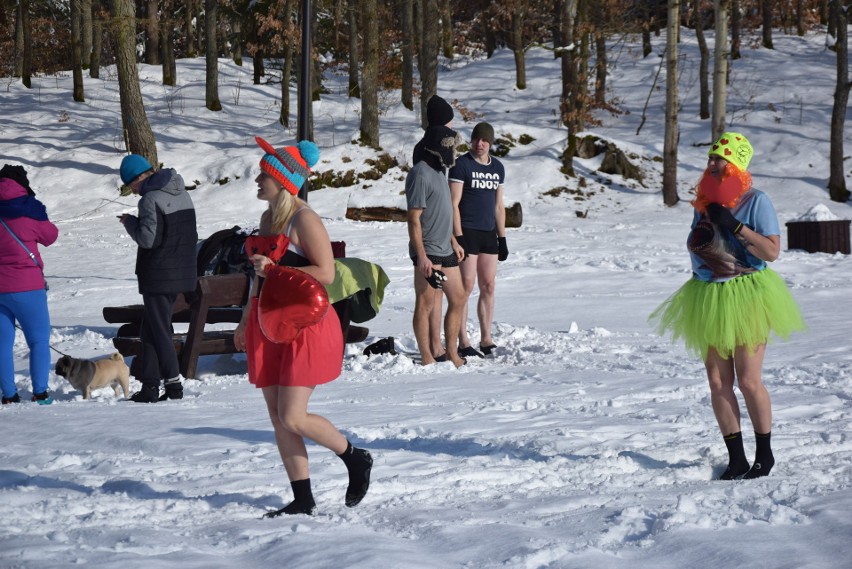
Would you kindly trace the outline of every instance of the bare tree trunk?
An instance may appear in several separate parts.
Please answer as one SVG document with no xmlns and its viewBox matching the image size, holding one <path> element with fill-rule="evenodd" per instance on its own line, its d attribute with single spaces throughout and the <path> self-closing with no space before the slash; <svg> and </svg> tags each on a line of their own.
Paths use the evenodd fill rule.
<svg viewBox="0 0 852 569">
<path fill-rule="evenodd" d="M 497 47 L 497 40 L 494 28 L 492 23 L 488 17 L 482 18 L 483 34 L 483 41 L 485 46 L 486 56 L 489 60 L 492 57 Z M 556 0 L 560 2 L 564 0 Z"/>
<path fill-rule="evenodd" d="M 265 70 L 262 50 L 258 49 L 255 53 L 252 59 L 253 67 L 253 84 L 259 85 L 261 81 L 261 77 L 265 76 Z"/>
<path fill-rule="evenodd" d="M 249 8 L 246 15 L 246 22 L 247 26 L 246 35 L 246 41 L 256 47 L 252 57 L 253 84 L 258 86 L 261 82 L 261 78 L 265 76 L 264 59 L 264 47 L 258 34 L 258 25 L 255 19 L 255 13 L 253 9 Z"/>
<path fill-rule="evenodd" d="M 81 0 L 80 8 L 81 14 L 81 64 L 83 69 L 86 70 L 90 68 L 92 55 L 93 37 L 92 0 Z"/>
<path fill-rule="evenodd" d="M 441 24 L 441 37 L 442 51 L 445 58 L 450 59 L 454 57 L 453 35 L 452 24 L 452 13 L 451 8 L 452 4 L 451 0 L 441 0 L 439 4 Z"/>
<path fill-rule="evenodd" d="M 726 124 L 726 87 L 728 58 L 727 43 L 728 13 L 730 6 L 730 0 L 714 0 L 715 18 L 715 38 L 713 84 L 713 94 L 711 139 L 715 140 L 724 132 Z"/>
<path fill-rule="evenodd" d="M 286 128 L 290 127 L 289 115 L 290 113 L 290 80 L 292 73 L 293 62 L 295 50 L 294 46 L 296 41 L 295 24 L 292 18 L 294 8 L 293 4 L 293 0 L 286 0 L 284 13 L 287 15 L 287 21 L 283 53 L 283 58 L 281 88 L 281 103 L 280 108 L 279 123 Z"/>
<path fill-rule="evenodd" d="M 26 0 L 22 0 L 17 4 L 16 11 L 15 34 L 15 54 L 14 77 L 21 77 L 22 73 L 24 50 L 25 45 L 24 38 L 24 31 L 23 20 L 24 10 L 28 11 L 28 5 Z"/>
<path fill-rule="evenodd" d="M 740 50 L 741 44 L 741 40 L 740 36 L 742 20 L 740 6 L 740 0 L 731 0 L 731 43 L 730 56 L 731 60 L 736 60 L 741 58 L 741 54 Z"/>
<path fill-rule="evenodd" d="M 16 70 L 21 79 L 22 84 L 27 88 L 31 88 L 32 58 L 32 44 L 30 20 L 30 0 L 20 0 L 18 6 L 18 14 L 16 26 L 16 52 L 20 58 L 20 69 Z"/>
<path fill-rule="evenodd" d="M 524 1 L 516 0 L 511 11 L 510 19 L 511 23 L 511 30 L 510 34 L 511 42 L 511 48 L 513 52 L 516 72 L 516 88 L 523 91 L 526 87 L 525 58 L 523 32 L 526 7 Z"/>
<path fill-rule="evenodd" d="M 421 58 L 422 52 L 423 24 L 423 0 L 412 0 L 413 24 L 412 44 L 417 64 L 418 72 L 422 64 Z"/>
<path fill-rule="evenodd" d="M 362 12 L 363 45 L 364 59 L 362 77 L 362 89 L 360 131 L 362 143 L 374 148 L 379 149 L 378 79 L 379 47 L 379 38 L 377 5 L 376 0 L 361 0 Z"/>
<path fill-rule="evenodd" d="M 663 158 L 663 185 L 662 192 L 665 205 L 672 206 L 678 203 L 677 182 L 678 144 L 679 137 L 678 116 L 678 41 L 680 18 L 680 0 L 668 0 L 667 37 L 666 57 L 667 61 L 667 74 L 665 128 Z"/>
<path fill-rule="evenodd" d="M 283 58 L 282 73 L 281 96 L 281 110 L 279 118 L 279 123 L 288 129 L 290 125 L 289 117 L 290 113 L 290 80 L 293 70 L 293 60 L 295 56 L 294 38 L 285 39 L 285 45 Z"/>
<path fill-rule="evenodd" d="M 81 4 L 80 0 L 70 0 L 71 40 L 71 47 L 73 86 L 73 100 L 76 102 L 85 102 L 83 79 L 83 72 L 81 62 L 82 58 L 81 49 L 81 14 L 80 12 Z"/>
<path fill-rule="evenodd" d="M 358 5 L 358 0 L 348 0 L 349 47 L 349 73 L 348 94 L 350 98 L 360 98 L 361 95 L 359 81 L 359 57 L 358 42 L 359 26 L 358 24 L 360 11 Z"/>
<path fill-rule="evenodd" d="M 231 51 L 232 55 L 232 59 L 235 64 L 241 67 L 243 64 L 242 56 L 243 52 L 242 23 L 243 14 L 234 13 L 236 14 L 232 14 L 231 23 L 233 35 L 233 42 Z"/>
<path fill-rule="evenodd" d="M 761 0 L 762 16 L 762 46 L 768 49 L 774 49 L 773 45 L 772 34 L 773 10 L 773 0 Z"/>
<path fill-rule="evenodd" d="M 340 52 L 341 48 L 341 30 L 346 12 L 348 11 L 348 6 L 344 8 L 345 0 L 334 0 L 333 10 L 334 30 L 334 39 L 333 43 L 335 52 Z"/>
<path fill-rule="evenodd" d="M 147 0 L 146 5 L 146 10 L 147 18 L 145 26 L 146 30 L 145 53 L 145 63 L 152 65 L 160 65 L 160 59 L 159 55 L 160 51 L 159 23 L 158 8 L 158 0 Z"/>
<path fill-rule="evenodd" d="M 577 0 L 577 9 L 575 39 L 579 38 L 579 51 L 577 60 L 578 72 L 577 95 L 574 100 L 576 133 L 584 130 L 589 98 L 588 90 L 589 64 L 590 53 L 588 27 L 588 10 L 589 0 Z"/>
<path fill-rule="evenodd" d="M 311 101 L 320 101 L 323 90 L 322 81 L 323 76 L 321 63 L 318 57 L 315 56 L 316 49 L 312 47 L 311 62 L 313 69 L 311 76 Z M 313 38 L 321 37 L 317 32 L 318 22 L 317 18 L 312 19 L 311 32 Z M 313 106 L 308 113 L 311 115 L 311 122 L 313 121 L 312 114 Z M 316 38 L 312 44 L 316 45 Z"/>
<path fill-rule="evenodd" d="M 196 3 L 196 15 L 195 19 L 196 25 L 196 31 L 195 35 L 196 39 L 196 48 L 195 50 L 197 54 L 206 53 L 206 33 L 203 34 L 206 23 L 206 18 L 202 20 L 201 16 L 202 10 L 202 6 L 205 6 L 206 0 L 191 0 Z M 203 23 L 204 27 L 201 27 Z"/>
<path fill-rule="evenodd" d="M 576 151 L 576 137 L 578 130 L 576 124 L 576 113 L 573 102 L 579 91 L 578 86 L 578 77 L 574 44 L 574 30 L 578 0 L 562 0 L 562 42 L 564 47 L 560 49 L 561 58 L 562 88 L 560 103 L 561 122 L 567 129 L 567 140 L 565 149 L 562 156 L 562 171 L 566 176 L 575 177 L 573 166 L 573 157 Z"/>
<path fill-rule="evenodd" d="M 221 111 L 222 108 L 218 92 L 218 57 L 217 34 L 218 4 L 218 0 L 205 0 L 205 20 L 206 52 L 206 109 L 213 111 Z"/>
<path fill-rule="evenodd" d="M 646 1 L 640 1 L 640 16 L 642 19 L 642 34 L 643 58 L 647 57 L 652 53 L 651 30 L 652 25 L 651 20 L 651 10 L 650 3 Z"/>
<path fill-rule="evenodd" d="M 554 48 L 554 59 L 558 59 L 560 57 L 559 53 L 559 49 L 562 45 L 561 25 L 562 9 L 562 0 L 555 0 L 552 4 L 553 10 L 552 15 L 553 15 L 551 27 L 552 40 Z"/>
<path fill-rule="evenodd" d="M 90 78 L 99 78 L 99 73 L 101 54 L 103 46 L 104 21 L 108 14 L 108 9 L 103 6 L 103 0 L 95 0 L 92 4 L 93 15 L 92 16 L 92 50 L 89 71 Z"/>
<path fill-rule="evenodd" d="M 703 0 L 694 0 L 694 11 L 696 37 L 699 48 L 700 57 L 699 72 L 700 104 L 699 113 L 699 117 L 703 120 L 710 118 L 710 92 L 708 79 L 709 71 L 709 61 L 710 57 L 706 39 L 704 32 L 704 20 L 702 8 Z"/>
<path fill-rule="evenodd" d="M 804 0 L 796 0 L 796 5 L 795 9 L 796 15 L 795 17 L 796 21 L 796 25 L 797 35 L 801 37 L 804 36 L 806 31 L 805 26 L 805 16 L 806 12 L 804 4 Z"/>
<path fill-rule="evenodd" d="M 594 12 L 594 35 L 596 50 L 596 61 L 595 66 L 596 72 L 594 100 L 597 105 L 602 106 L 606 104 L 607 57 L 606 48 L 606 37 L 604 31 L 604 27 L 608 18 L 608 11 L 606 2 L 595 3 Z"/>
<path fill-rule="evenodd" d="M 152 164 L 159 164 L 155 139 L 146 116 L 138 76 L 136 61 L 136 29 L 135 8 L 133 0 L 111 0 L 116 32 L 116 63 L 119 87 L 120 102 L 125 142 L 128 151 L 143 156 Z"/>
<path fill-rule="evenodd" d="M 401 47 L 402 55 L 402 76 L 401 99 L 402 104 L 409 110 L 413 110 L 413 69 L 414 65 L 413 46 L 413 8 L 411 0 L 399 0 L 400 15 L 402 32 L 402 43 Z"/>
<path fill-rule="evenodd" d="M 162 65 L 163 84 L 169 86 L 176 86 L 176 64 L 175 59 L 173 33 L 174 25 L 172 8 L 174 0 L 163 0 L 163 14 L 160 20 L 161 29 L 159 35 L 161 42 L 160 46 Z"/>
<path fill-rule="evenodd" d="M 427 102 L 432 96 L 437 94 L 439 34 L 439 15 L 435 2 L 428 0 L 422 1 L 423 11 L 422 17 L 423 25 L 423 31 L 421 47 L 420 67 L 421 89 L 421 124 L 424 129 L 428 126 L 426 110 Z"/>
<path fill-rule="evenodd" d="M 835 25 L 836 35 L 835 49 L 836 53 L 836 85 L 834 95 L 834 102 L 831 123 L 830 146 L 830 174 L 828 186 L 831 200 L 839 202 L 847 202 L 850 197 L 850 192 L 846 186 L 844 172 L 844 142 L 843 138 L 845 117 L 847 109 L 850 87 L 848 67 L 848 45 L 847 32 L 848 18 L 846 8 L 840 0 L 831 0 L 830 5 L 830 16 Z"/>
<path fill-rule="evenodd" d="M 185 19 L 186 41 L 186 54 L 188 58 L 193 58 L 197 56 L 196 43 L 196 37 L 197 31 L 193 21 L 196 17 L 198 11 L 196 10 L 197 0 L 185 0 Z"/>
</svg>

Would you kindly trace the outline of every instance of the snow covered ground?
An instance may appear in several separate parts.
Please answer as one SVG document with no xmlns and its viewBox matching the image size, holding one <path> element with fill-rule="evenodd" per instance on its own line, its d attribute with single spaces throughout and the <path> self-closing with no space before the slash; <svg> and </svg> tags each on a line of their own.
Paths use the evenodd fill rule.
<svg viewBox="0 0 852 569">
<path fill-rule="evenodd" d="M 395 168 L 380 180 L 311 193 L 310 204 L 322 215 L 333 239 L 346 241 L 348 254 L 380 263 L 392 280 L 367 342 L 348 346 L 342 377 L 316 390 L 311 408 L 334 422 L 356 445 L 368 448 L 375 458 L 372 489 L 359 508 L 344 507 L 345 468 L 329 450 L 309 445 L 318 517 L 260 519 L 265 511 L 289 503 L 290 494 L 260 393 L 247 382 L 244 356 L 203 357 L 199 381 L 186 381 L 186 399 L 153 405 L 131 404 L 103 389 L 88 402 L 62 378 L 51 376 L 54 406 L 27 403 L 0 408 L 0 568 L 196 568 L 280 566 L 370 568 L 707 567 L 842 568 L 852 556 L 852 354 L 849 349 L 851 257 L 789 250 L 784 230 L 781 257 L 772 267 L 788 282 L 810 330 L 770 346 L 764 370 L 774 409 L 773 442 L 777 463 L 769 478 L 729 483 L 713 481 L 728 460 L 710 406 L 702 363 L 649 328 L 647 315 L 690 276 L 685 241 L 692 214 L 689 190 L 705 164 L 711 124 L 698 120 L 697 51 L 691 31 L 682 30 L 680 205 L 666 208 L 660 192 L 664 90 L 654 90 L 641 133 L 636 133 L 659 58 L 642 59 L 634 37 L 613 52 L 609 86 L 624 115 L 599 115 L 604 125 L 590 129 L 635 154 L 647 176 L 644 185 L 595 172 L 601 159 L 577 160 L 582 194 L 542 195 L 555 187 L 579 188 L 558 171 L 565 131 L 557 123 L 560 64 L 541 48 L 528 51 L 526 92 L 513 89 L 513 57 L 504 49 L 489 60 L 461 60 L 440 68 L 439 93 L 479 115 L 475 121 L 454 123 L 467 138 L 476 120 L 489 120 L 500 136 L 532 136 L 533 143 L 513 147 L 506 159 L 506 200 L 523 204 L 524 225 L 508 232 L 509 259 L 499 266 L 495 326 L 498 355 L 455 370 L 450 363 L 419 368 L 403 355 L 365 358 L 362 348 L 379 337 L 395 336 L 398 348 L 414 350 L 412 272 L 402 223 L 358 223 L 343 218 L 347 204 L 398 201 L 405 172 Z M 135 248 L 115 216 L 136 209 L 136 198 L 117 195 L 122 145 L 117 80 L 109 71 L 102 80 L 86 79 L 87 104 L 72 103 L 70 77 L 35 77 L 31 91 L 10 80 L 0 95 L 0 162 L 22 164 L 61 232 L 57 244 L 44 250 L 54 348 L 79 358 L 109 355 L 116 327 L 102 321 L 102 307 L 139 302 L 133 270 Z M 259 134 L 277 146 L 294 140 L 276 124 L 278 85 L 251 85 L 251 69 L 220 60 L 221 113 L 204 110 L 204 60 L 178 61 L 178 88 L 162 88 L 159 67 L 139 66 L 147 110 L 165 167 L 176 167 L 193 189 L 201 236 L 235 225 L 254 226 L 265 205 L 254 198 L 259 151 L 252 138 Z M 733 67 L 728 106 L 730 129 L 745 132 L 757 151 L 751 166 L 756 186 L 771 195 L 782 225 L 818 207 L 816 215 L 852 219 L 850 206 L 829 201 L 825 187 L 835 59 L 819 33 L 802 38 L 775 35 L 776 50 L 746 50 Z M 345 98 L 346 75 L 328 77 L 332 93 L 315 106 L 316 138 L 323 154 L 316 170 L 366 170 L 374 152 L 357 145 L 359 102 Z M 416 114 L 391 101 L 381 117 L 382 148 L 405 164 L 420 133 Z M 26 344 L 20 336 L 15 346 L 17 385 L 23 397 L 30 395 Z M 743 419 L 747 453 L 753 453 L 751 424 Z M 475 346 L 479 325 L 469 320 Z M 666 38 L 653 38 L 660 53 Z"/>
</svg>

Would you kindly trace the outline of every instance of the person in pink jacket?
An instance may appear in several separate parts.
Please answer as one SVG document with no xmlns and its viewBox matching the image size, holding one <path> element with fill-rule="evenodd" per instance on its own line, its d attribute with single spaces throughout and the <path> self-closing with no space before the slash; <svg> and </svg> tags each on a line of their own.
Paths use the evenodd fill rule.
<svg viewBox="0 0 852 569">
<path fill-rule="evenodd" d="M 22 330 L 30 352 L 30 370 L 33 392 L 32 400 L 40 404 L 49 404 L 53 401 L 48 392 L 48 378 L 50 367 L 49 339 L 50 335 L 50 324 L 42 259 L 39 254 L 38 245 L 49 246 L 57 239 L 58 229 L 48 218 L 45 206 L 35 198 L 24 167 L 6 165 L 0 171 L 0 385 L 3 405 L 20 402 L 15 382 L 13 350 L 16 320 Z"/>
</svg>

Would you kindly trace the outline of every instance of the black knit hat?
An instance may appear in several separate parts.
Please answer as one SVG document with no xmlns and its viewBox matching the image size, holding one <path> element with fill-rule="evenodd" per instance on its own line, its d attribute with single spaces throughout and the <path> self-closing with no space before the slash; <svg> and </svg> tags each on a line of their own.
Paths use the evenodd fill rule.
<svg viewBox="0 0 852 569">
<path fill-rule="evenodd" d="M 447 101 L 437 95 L 433 95 L 427 102 L 427 118 L 428 126 L 444 126 L 454 119 L 454 111 Z"/>
<path fill-rule="evenodd" d="M 0 171 L 0 178 L 7 178 L 16 182 L 27 190 L 27 193 L 31 196 L 36 195 L 30 186 L 27 173 L 24 167 L 19 165 L 13 165 L 5 164 Z"/>
</svg>

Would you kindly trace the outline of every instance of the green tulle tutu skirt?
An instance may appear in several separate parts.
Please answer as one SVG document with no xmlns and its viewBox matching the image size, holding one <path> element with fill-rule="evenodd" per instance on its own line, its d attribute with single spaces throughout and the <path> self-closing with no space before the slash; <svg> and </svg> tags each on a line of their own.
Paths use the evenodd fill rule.
<svg viewBox="0 0 852 569">
<path fill-rule="evenodd" d="M 671 331 L 674 341 L 683 339 L 688 350 L 706 359 L 709 347 L 713 347 L 721 357 L 731 358 L 737 346 L 745 346 L 751 351 L 760 345 L 769 342 L 771 333 L 786 340 L 791 333 L 805 328 L 797 305 L 783 280 L 772 269 L 766 269 L 722 282 L 707 282 L 692 278 L 652 313 L 648 320 L 655 324 L 661 336 Z"/>
</svg>

